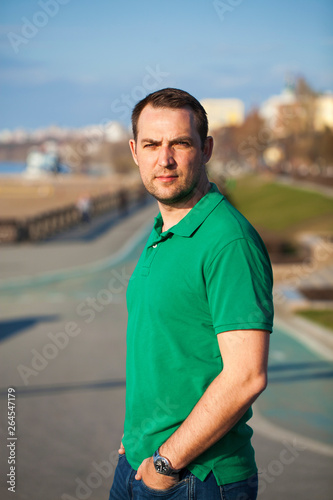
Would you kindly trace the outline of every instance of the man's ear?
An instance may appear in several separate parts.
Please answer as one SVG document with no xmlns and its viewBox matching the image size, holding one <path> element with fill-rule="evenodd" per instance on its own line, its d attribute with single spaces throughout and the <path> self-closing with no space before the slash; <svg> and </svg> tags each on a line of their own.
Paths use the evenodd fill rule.
<svg viewBox="0 0 333 500">
<path fill-rule="evenodd" d="M 133 138 L 129 142 L 129 144 L 133 159 L 137 166 L 138 166 L 138 164 L 136 152 L 136 144 Z"/>
<path fill-rule="evenodd" d="M 208 136 L 205 141 L 203 152 L 204 162 L 204 164 L 208 163 L 212 155 L 214 142 L 213 139 L 213 137 L 209 136 Z"/>
</svg>

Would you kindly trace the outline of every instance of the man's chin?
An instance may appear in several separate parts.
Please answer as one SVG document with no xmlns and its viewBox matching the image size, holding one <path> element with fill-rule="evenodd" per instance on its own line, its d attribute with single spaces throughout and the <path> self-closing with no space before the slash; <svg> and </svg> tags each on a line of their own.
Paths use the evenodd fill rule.
<svg viewBox="0 0 333 500">
<path fill-rule="evenodd" d="M 187 202 L 192 196 L 193 188 L 186 190 L 180 190 L 169 194 L 169 195 L 155 191 L 150 191 L 148 190 L 153 197 L 159 202 L 165 205 L 173 205 Z"/>
</svg>

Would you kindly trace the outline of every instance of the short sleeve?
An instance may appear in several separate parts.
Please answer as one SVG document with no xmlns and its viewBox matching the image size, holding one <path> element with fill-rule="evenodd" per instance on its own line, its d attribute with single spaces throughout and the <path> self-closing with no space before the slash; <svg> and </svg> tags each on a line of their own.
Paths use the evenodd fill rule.
<svg viewBox="0 0 333 500">
<path fill-rule="evenodd" d="M 266 249 L 250 239 L 240 238 L 228 244 L 220 251 L 209 265 L 205 274 L 207 294 L 214 330 L 216 334 L 226 331 L 248 329 L 263 329 L 271 332 L 273 326 L 272 271 L 270 261 Z"/>
</svg>

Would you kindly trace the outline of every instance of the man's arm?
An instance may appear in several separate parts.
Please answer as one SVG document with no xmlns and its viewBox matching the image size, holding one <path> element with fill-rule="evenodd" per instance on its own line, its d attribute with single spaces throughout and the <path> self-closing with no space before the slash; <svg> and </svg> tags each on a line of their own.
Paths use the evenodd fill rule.
<svg viewBox="0 0 333 500">
<path fill-rule="evenodd" d="M 218 340 L 221 354 L 223 361 L 223 369 L 208 387 L 205 392 L 184 422 L 180 426 L 160 448 L 160 454 L 168 458 L 173 468 L 178 469 L 184 468 L 198 456 L 209 448 L 225 435 L 245 413 L 250 406 L 265 388 L 267 383 L 267 370 L 269 343 L 269 332 L 262 330 L 242 330 L 219 333 Z M 157 489 L 163 489 L 172 486 L 173 478 L 163 476 L 155 472 L 152 456 L 142 462 L 137 472 L 136 479 L 142 479 L 147 485 Z"/>
</svg>

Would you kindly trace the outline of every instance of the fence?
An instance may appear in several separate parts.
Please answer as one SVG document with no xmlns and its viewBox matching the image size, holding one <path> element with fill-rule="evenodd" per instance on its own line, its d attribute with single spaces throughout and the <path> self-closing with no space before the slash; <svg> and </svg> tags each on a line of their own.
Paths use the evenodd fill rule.
<svg viewBox="0 0 333 500">
<path fill-rule="evenodd" d="M 14 243 L 26 241 L 38 241 L 44 239 L 78 224 L 82 221 L 82 214 L 79 208 L 75 204 L 71 204 L 59 209 L 49 210 L 31 217 L 4 218 L 0 218 L 0 243 Z M 109 193 L 91 198 L 91 217 L 107 212 L 116 211 L 122 213 L 126 212 L 129 206 L 135 202 L 144 201 L 147 194 L 142 185 L 129 189 L 120 189 L 113 193 Z"/>
</svg>

